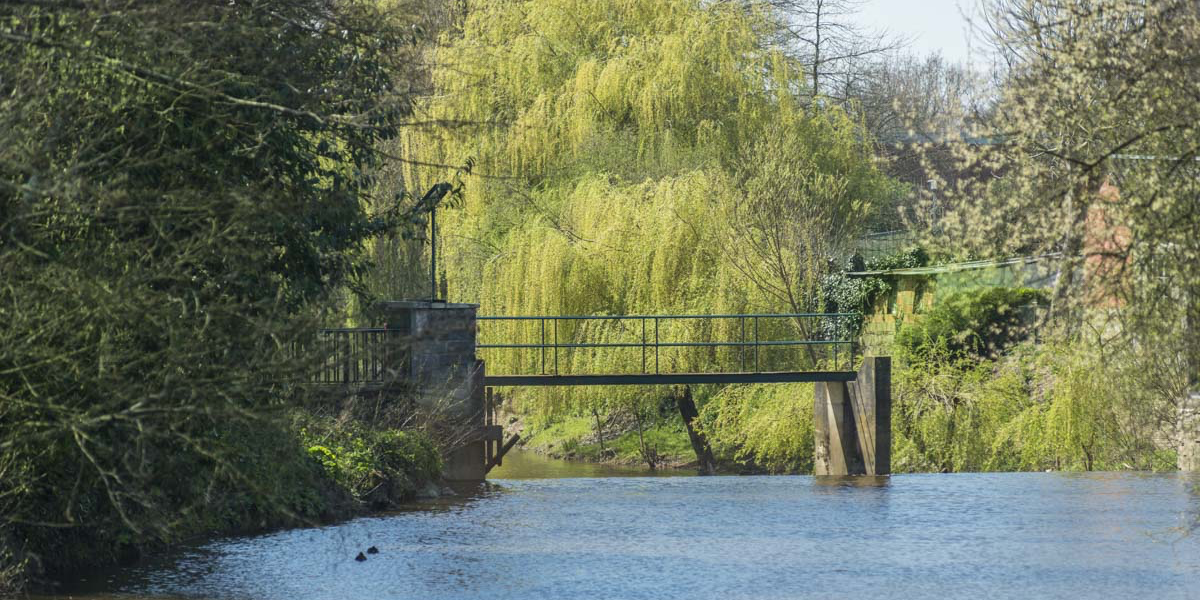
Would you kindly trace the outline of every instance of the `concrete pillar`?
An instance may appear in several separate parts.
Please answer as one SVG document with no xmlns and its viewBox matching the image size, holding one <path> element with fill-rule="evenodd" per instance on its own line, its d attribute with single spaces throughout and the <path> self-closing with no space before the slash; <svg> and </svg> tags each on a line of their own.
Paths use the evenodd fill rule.
<svg viewBox="0 0 1200 600">
<path fill-rule="evenodd" d="M 852 409 L 856 425 L 857 449 L 863 463 L 863 475 L 890 475 L 891 425 L 891 363 L 889 357 L 866 357 L 858 372 L 856 380 L 848 384 Z"/>
<path fill-rule="evenodd" d="M 834 475 L 857 474 L 862 471 L 857 450 L 856 430 L 847 391 L 847 385 L 843 382 L 817 382 L 815 386 L 814 425 L 815 448 L 813 458 L 820 456 L 822 460 L 814 460 L 814 475 Z"/>
<path fill-rule="evenodd" d="M 1182 471 L 1200 471 L 1200 393 L 1188 393 L 1180 405 L 1178 413 L 1178 451 L 1177 466 Z"/>
<path fill-rule="evenodd" d="M 891 425 L 891 380 L 890 357 L 866 357 L 853 382 L 819 382 L 815 384 L 814 415 L 814 475 L 890 475 Z"/>
<path fill-rule="evenodd" d="M 396 370 L 403 375 L 402 381 L 415 397 L 415 404 L 421 409 L 437 416 L 453 429 L 464 432 L 457 447 L 451 449 L 445 457 L 443 478 L 454 481 L 475 481 L 484 479 L 486 466 L 484 431 L 484 363 L 475 357 L 477 305 L 420 301 L 391 301 L 379 303 L 375 309 L 386 327 L 404 333 L 404 351 L 396 354 Z"/>
</svg>

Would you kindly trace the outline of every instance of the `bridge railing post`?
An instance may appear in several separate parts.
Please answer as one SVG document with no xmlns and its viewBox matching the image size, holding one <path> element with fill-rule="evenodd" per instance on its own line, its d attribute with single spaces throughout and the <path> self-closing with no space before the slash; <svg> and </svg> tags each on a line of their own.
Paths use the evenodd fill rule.
<svg viewBox="0 0 1200 600">
<path fill-rule="evenodd" d="M 660 342 L 659 335 L 659 317 L 654 317 L 655 343 L 655 374 L 660 374 L 659 361 L 659 346 Z"/>
<path fill-rule="evenodd" d="M 758 373 L 760 370 L 759 366 L 760 362 L 759 355 L 759 319 L 756 315 L 753 319 L 754 339 L 754 372 Z"/>
<path fill-rule="evenodd" d="M 642 373 L 647 373 L 647 349 L 646 345 L 647 341 L 646 336 L 646 320 L 643 316 L 640 320 L 641 322 L 641 340 L 642 362 Z"/>
<path fill-rule="evenodd" d="M 740 352 L 739 359 L 740 357 L 740 370 L 745 372 L 745 348 L 746 338 L 745 317 L 743 316 L 739 318 L 740 324 L 740 344 L 739 348 Z"/>
</svg>

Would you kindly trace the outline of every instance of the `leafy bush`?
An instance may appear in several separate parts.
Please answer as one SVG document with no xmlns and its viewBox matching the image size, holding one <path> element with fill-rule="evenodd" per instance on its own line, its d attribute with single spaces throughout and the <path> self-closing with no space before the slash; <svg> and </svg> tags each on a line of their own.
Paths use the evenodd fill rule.
<svg viewBox="0 0 1200 600">
<path fill-rule="evenodd" d="M 950 356 L 993 357 L 1027 337 L 1031 331 L 1033 313 L 1028 309 L 1046 301 L 1046 293 L 1034 289 L 993 287 L 953 294 L 940 302 L 919 322 L 905 325 L 897 335 L 896 343 L 903 356 L 918 358 L 930 355 L 934 348 L 944 349 Z"/>
<path fill-rule="evenodd" d="M 299 419 L 301 438 L 310 456 L 322 465 L 329 477 L 357 499 L 375 508 L 382 508 L 411 498 L 419 487 L 439 477 L 442 467 L 440 455 L 429 437 L 420 432 L 389 429 L 377 430 L 356 422 L 340 422 L 333 419 L 304 416 Z"/>
<path fill-rule="evenodd" d="M 893 439 L 893 468 L 895 472 L 960 471 L 1088 470 L 1138 469 L 1143 470 L 1172 470 L 1176 464 L 1173 451 L 1156 447 L 1154 437 L 1174 408 L 1155 399 L 1151 388 L 1140 384 L 1142 365 L 1136 361 L 1104 361 L 1096 346 L 1081 341 L 1071 346 L 1020 344 L 995 360 L 949 355 L 944 348 L 931 348 L 925 360 L 898 364 L 894 372 Z M 1110 374 L 1107 378 L 1096 377 L 1098 368 Z"/>
<path fill-rule="evenodd" d="M 869 312 L 875 299 L 890 291 L 892 285 L 886 277 L 879 276 L 859 277 L 852 278 L 847 276 L 847 272 L 877 271 L 924 266 L 928 261 L 928 254 L 919 246 L 910 249 L 864 262 L 860 256 L 856 255 L 850 258 L 842 271 L 827 276 L 822 282 L 821 291 L 824 311 L 833 313 L 842 312 L 856 312 L 863 314 Z M 861 329 L 863 319 L 859 319 L 852 323 L 839 323 L 837 327 L 846 327 L 844 331 L 828 332 L 836 335 L 838 339 L 848 339 L 856 337 Z"/>
<path fill-rule="evenodd" d="M 70 2 L 0 2 L 0 211 L 0 539 L 20 546 L 0 549 L 0 587 L 21 585 L 19 567 L 37 554 L 47 571 L 75 570 L 111 557 L 104 549 L 176 539 L 224 508 L 215 498 L 231 490 L 250 493 L 260 440 L 279 439 L 288 454 L 298 455 L 294 436 L 259 435 L 287 429 L 281 408 L 295 403 L 311 367 L 291 349 L 305 346 L 331 296 L 353 282 L 364 266 L 360 248 L 372 235 L 401 228 L 407 216 L 400 207 L 368 214 L 365 205 L 379 157 L 376 144 L 396 134 L 410 110 L 411 28 L 390 18 L 377 3 L 364 1 L 286 0 L 227 2 L 78 0 Z M 261 497 L 243 505 L 268 511 L 291 501 Z M 71 545 L 83 549 L 69 561 L 56 559 Z"/>
</svg>

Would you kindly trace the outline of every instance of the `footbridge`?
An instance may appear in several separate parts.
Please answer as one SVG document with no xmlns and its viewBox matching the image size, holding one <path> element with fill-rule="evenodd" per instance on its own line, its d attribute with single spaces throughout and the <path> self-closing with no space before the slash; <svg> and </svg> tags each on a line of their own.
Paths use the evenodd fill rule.
<svg viewBox="0 0 1200 600">
<path fill-rule="evenodd" d="M 496 420 L 493 388 L 533 386 L 682 385 L 809 382 L 815 383 L 814 413 L 816 474 L 887 474 L 890 467 L 890 363 L 887 358 L 861 357 L 850 334 L 859 315 L 852 313 L 765 313 L 727 314 L 477 316 L 477 305 L 407 301 L 381 303 L 375 310 L 380 327 L 325 329 L 317 335 L 325 360 L 313 378 L 313 383 L 404 395 L 423 405 L 446 407 L 464 419 L 477 420 L 479 432 L 448 460 L 448 477 L 480 480 L 517 440 L 505 441 Z"/>
<path fill-rule="evenodd" d="M 698 314 L 571 316 L 480 316 L 478 352 L 491 365 L 484 379 L 486 386 L 662 385 L 850 381 L 856 377 L 852 367 L 856 343 L 846 337 L 856 313 L 798 313 L 794 314 Z M 603 372 L 588 371 L 604 364 Z"/>
</svg>

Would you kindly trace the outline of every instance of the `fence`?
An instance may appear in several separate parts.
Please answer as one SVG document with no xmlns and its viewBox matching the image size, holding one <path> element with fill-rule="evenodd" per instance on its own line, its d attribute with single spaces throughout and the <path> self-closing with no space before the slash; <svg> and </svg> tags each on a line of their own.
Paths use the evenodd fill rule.
<svg viewBox="0 0 1200 600">
<path fill-rule="evenodd" d="M 578 374 L 583 369 L 597 370 L 595 364 L 604 364 L 604 372 L 656 374 L 681 371 L 758 373 L 770 371 L 853 370 L 855 342 L 841 337 L 860 316 L 856 313 L 798 313 L 790 314 L 646 315 L 612 316 L 478 316 L 480 334 L 477 349 L 488 353 L 489 372 L 553 375 Z M 617 359 L 597 360 L 599 352 L 623 355 Z"/>
<path fill-rule="evenodd" d="M 324 357 L 312 379 L 313 383 L 328 384 L 365 384 L 394 382 L 407 376 L 409 368 L 408 336 L 403 331 L 381 328 L 342 328 L 320 330 L 316 338 L 318 356 Z"/>
</svg>

